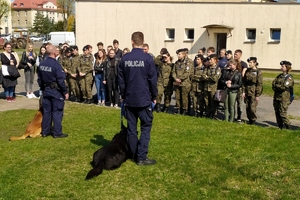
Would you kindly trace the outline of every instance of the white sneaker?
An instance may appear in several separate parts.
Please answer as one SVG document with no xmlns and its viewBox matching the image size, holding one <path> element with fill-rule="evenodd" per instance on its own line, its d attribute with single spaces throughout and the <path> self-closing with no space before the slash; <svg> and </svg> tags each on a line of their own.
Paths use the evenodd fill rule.
<svg viewBox="0 0 300 200">
<path fill-rule="evenodd" d="M 31 94 L 27 94 L 26 97 L 30 99 L 33 98 Z"/>
<path fill-rule="evenodd" d="M 33 92 L 31 95 L 32 98 L 37 98 Z"/>
<path fill-rule="evenodd" d="M 118 109 L 119 108 L 117 104 L 115 104 L 114 107 Z"/>
<path fill-rule="evenodd" d="M 113 107 L 113 104 L 111 103 L 110 107 Z"/>
</svg>

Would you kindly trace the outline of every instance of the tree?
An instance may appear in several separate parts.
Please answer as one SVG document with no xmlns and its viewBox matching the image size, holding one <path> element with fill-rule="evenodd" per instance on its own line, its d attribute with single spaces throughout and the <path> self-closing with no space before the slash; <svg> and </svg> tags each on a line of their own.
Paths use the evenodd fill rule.
<svg viewBox="0 0 300 200">
<path fill-rule="evenodd" d="M 51 22 L 48 17 L 44 17 L 44 16 L 41 12 L 37 12 L 35 16 L 35 17 L 32 28 L 31 27 L 31 32 L 35 32 L 39 34 L 45 35 L 52 31 L 53 29 L 53 21 Z"/>
<path fill-rule="evenodd" d="M 0 0 L 0 22 L 4 16 L 7 16 L 11 9 L 11 7 L 9 3 L 8 4 L 7 0 Z"/>
<path fill-rule="evenodd" d="M 64 31 L 68 30 L 68 18 L 72 16 L 73 13 L 75 0 L 57 0 L 58 9 L 60 10 L 63 15 Z"/>
<path fill-rule="evenodd" d="M 75 29 L 75 17 L 73 14 L 69 16 L 68 19 L 67 27 L 67 31 L 74 31 Z"/>
</svg>

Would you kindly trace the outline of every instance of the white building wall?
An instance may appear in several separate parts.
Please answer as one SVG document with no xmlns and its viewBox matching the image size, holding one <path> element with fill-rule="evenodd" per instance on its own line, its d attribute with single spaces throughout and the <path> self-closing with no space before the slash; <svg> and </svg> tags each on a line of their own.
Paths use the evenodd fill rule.
<svg viewBox="0 0 300 200">
<path fill-rule="evenodd" d="M 191 58 L 196 54 L 199 48 L 212 46 L 216 47 L 216 34 L 213 32 L 227 32 L 227 49 L 233 50 L 238 49 L 243 49 L 243 60 L 245 60 L 250 56 L 257 56 L 261 68 L 279 68 L 279 62 L 284 59 L 292 62 L 294 69 L 300 70 L 299 46 L 300 44 L 300 26 L 297 22 L 300 17 L 300 4 L 254 3 L 219 3 L 171 2 L 86 2 L 78 1 L 76 4 L 76 39 L 77 43 L 80 48 L 87 44 L 91 44 L 94 48 L 95 53 L 97 42 L 102 41 L 105 46 L 112 44 L 113 39 L 118 39 L 120 43 L 120 48 L 131 47 L 130 37 L 133 31 L 142 31 L 145 36 L 145 42 L 150 45 L 150 52 L 157 56 L 162 47 L 166 47 L 172 55 L 176 57 L 175 52 L 178 48 L 186 47 L 190 49 Z M 280 43 L 270 43 L 270 28 L 281 28 L 281 39 Z M 210 24 L 220 24 L 233 27 L 230 35 L 228 29 L 220 29 L 208 30 L 209 37 L 206 29 L 200 27 Z M 246 28 L 256 28 L 256 39 L 255 43 L 245 43 L 246 39 Z M 195 34 L 195 39 L 191 42 L 184 42 L 185 28 L 194 28 Z M 175 39 L 173 42 L 165 41 L 166 28 L 175 28 Z"/>
</svg>

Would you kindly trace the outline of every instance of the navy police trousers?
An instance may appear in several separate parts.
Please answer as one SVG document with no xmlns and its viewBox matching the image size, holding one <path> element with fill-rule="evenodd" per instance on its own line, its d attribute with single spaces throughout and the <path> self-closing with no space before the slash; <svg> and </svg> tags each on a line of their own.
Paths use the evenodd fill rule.
<svg viewBox="0 0 300 200">
<path fill-rule="evenodd" d="M 52 120 L 53 122 L 53 136 L 57 136 L 62 134 L 62 120 L 63 116 L 64 100 L 62 99 L 57 99 L 53 97 L 43 97 L 42 102 L 43 111 L 42 128 L 42 134 L 47 135 L 51 134 L 51 130 Z"/>
<path fill-rule="evenodd" d="M 147 158 L 149 142 L 150 140 L 150 134 L 152 126 L 153 116 L 151 105 L 150 105 L 146 107 L 131 107 L 125 106 L 125 112 L 124 114 L 126 119 L 127 119 L 128 139 L 129 144 L 132 155 L 137 156 L 137 161 L 144 160 Z M 141 132 L 140 139 L 138 139 L 137 124 L 138 119 L 140 119 L 141 123 Z"/>
</svg>

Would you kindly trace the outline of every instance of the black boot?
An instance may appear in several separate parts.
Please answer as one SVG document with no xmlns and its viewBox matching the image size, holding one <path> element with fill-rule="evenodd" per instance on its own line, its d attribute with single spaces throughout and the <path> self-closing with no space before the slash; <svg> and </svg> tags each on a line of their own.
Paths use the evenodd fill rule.
<svg viewBox="0 0 300 200">
<path fill-rule="evenodd" d="M 174 113 L 175 115 L 178 114 L 178 108 L 176 107 L 174 107 Z"/>
<path fill-rule="evenodd" d="M 168 113 L 169 107 L 164 107 L 162 111 L 162 112 L 167 113 Z"/>
<path fill-rule="evenodd" d="M 290 125 L 286 124 L 285 125 L 286 129 L 290 129 Z"/>
<path fill-rule="evenodd" d="M 198 112 L 197 111 L 198 117 L 201 117 L 201 119 L 204 115 L 202 111 Z"/>
<path fill-rule="evenodd" d="M 160 104 L 158 102 L 156 105 L 156 111 L 157 113 L 161 112 Z"/>
<path fill-rule="evenodd" d="M 182 114 L 183 115 L 187 115 L 187 110 L 183 109 Z"/>
<path fill-rule="evenodd" d="M 88 99 L 84 99 L 83 102 L 85 105 L 87 103 Z"/>
</svg>

